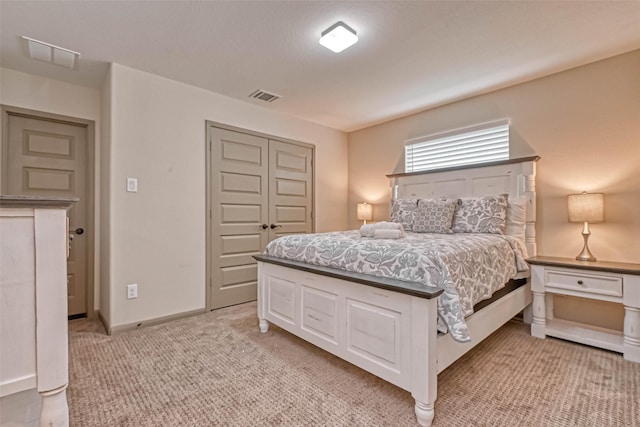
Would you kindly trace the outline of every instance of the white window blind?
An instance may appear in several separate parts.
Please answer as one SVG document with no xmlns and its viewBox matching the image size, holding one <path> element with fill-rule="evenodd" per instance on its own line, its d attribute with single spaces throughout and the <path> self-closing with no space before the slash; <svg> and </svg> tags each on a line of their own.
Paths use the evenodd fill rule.
<svg viewBox="0 0 640 427">
<path fill-rule="evenodd" d="M 509 123 L 506 119 L 502 121 L 480 125 L 440 134 L 417 138 L 407 141 L 405 148 L 405 172 L 412 172 L 445 168 L 471 164 L 476 164 L 509 159 Z"/>
</svg>

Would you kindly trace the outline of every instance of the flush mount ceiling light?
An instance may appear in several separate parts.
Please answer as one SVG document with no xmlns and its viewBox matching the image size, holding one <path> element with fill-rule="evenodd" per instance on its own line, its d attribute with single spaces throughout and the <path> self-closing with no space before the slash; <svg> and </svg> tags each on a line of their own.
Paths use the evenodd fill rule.
<svg viewBox="0 0 640 427">
<path fill-rule="evenodd" d="M 358 40 L 355 30 L 354 30 L 343 22 L 339 21 L 324 31 L 321 35 L 319 42 L 321 45 L 336 53 L 338 53 L 355 44 Z"/>
<path fill-rule="evenodd" d="M 67 68 L 73 69 L 80 55 L 80 53 L 43 42 L 24 36 L 21 37 L 26 41 L 28 53 L 30 58 L 50 63 Z"/>
</svg>

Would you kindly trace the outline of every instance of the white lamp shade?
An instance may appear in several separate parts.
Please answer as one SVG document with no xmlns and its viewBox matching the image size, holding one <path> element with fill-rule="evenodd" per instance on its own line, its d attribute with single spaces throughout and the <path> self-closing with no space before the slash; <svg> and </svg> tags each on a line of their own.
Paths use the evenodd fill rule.
<svg viewBox="0 0 640 427">
<path fill-rule="evenodd" d="M 369 221 L 367 220 L 372 220 L 372 205 L 368 203 L 364 202 L 366 203 L 358 203 L 357 206 L 357 219 L 360 220 Z"/>
<path fill-rule="evenodd" d="M 584 192 L 580 194 L 574 194 L 568 195 L 568 206 L 569 222 L 584 222 L 595 223 L 604 221 L 604 193 L 588 193 Z"/>
</svg>

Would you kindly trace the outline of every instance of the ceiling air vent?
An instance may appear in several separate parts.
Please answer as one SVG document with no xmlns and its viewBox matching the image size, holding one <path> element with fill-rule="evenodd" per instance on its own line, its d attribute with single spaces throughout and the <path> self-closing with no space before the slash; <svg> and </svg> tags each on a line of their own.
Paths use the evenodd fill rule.
<svg viewBox="0 0 640 427">
<path fill-rule="evenodd" d="M 281 98 L 281 96 L 276 94 L 270 93 L 263 90 L 257 89 L 259 90 L 254 91 L 249 97 L 263 101 L 268 102 L 272 102 L 280 98 Z"/>
</svg>

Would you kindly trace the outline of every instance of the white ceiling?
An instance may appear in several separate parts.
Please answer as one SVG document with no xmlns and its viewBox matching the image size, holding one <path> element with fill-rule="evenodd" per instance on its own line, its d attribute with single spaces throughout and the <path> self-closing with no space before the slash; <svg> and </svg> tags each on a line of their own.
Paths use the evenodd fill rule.
<svg viewBox="0 0 640 427">
<path fill-rule="evenodd" d="M 503 2 L 473 1 L 177 1 L 0 1 L 1 66 L 92 87 L 100 87 L 109 62 L 115 62 L 348 132 L 404 115 L 507 86 L 640 48 L 640 1 L 507 1 Z M 77 69 L 70 70 L 26 58 L 21 34 L 82 53 Z M 361 41 L 338 55 L 317 44 L 321 32 L 340 19 L 355 29 Z M 257 88 L 284 96 L 271 104 L 247 98 Z"/>
</svg>

